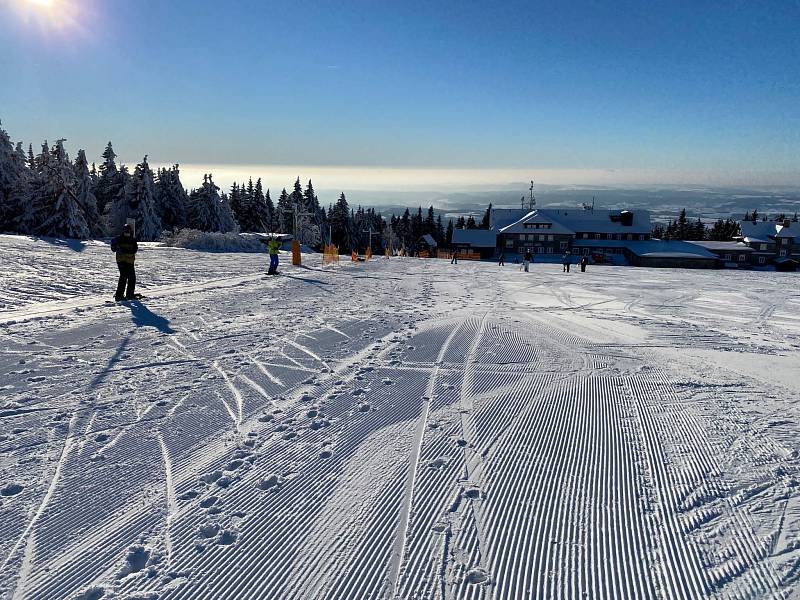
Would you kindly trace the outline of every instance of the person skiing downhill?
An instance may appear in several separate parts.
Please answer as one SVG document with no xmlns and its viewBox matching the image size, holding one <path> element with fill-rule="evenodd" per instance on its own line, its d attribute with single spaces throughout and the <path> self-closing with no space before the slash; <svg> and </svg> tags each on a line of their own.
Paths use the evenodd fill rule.
<svg viewBox="0 0 800 600">
<path fill-rule="evenodd" d="M 131 225 L 126 223 L 122 229 L 122 234 L 111 240 L 111 249 L 116 255 L 116 260 L 120 275 L 115 295 L 115 301 L 131 300 L 136 298 L 135 291 L 136 276 L 135 271 L 135 256 L 138 250 L 138 245 L 132 231 Z"/>
<path fill-rule="evenodd" d="M 566 251 L 562 257 L 563 272 L 569 273 L 570 271 L 571 256 L 569 251 Z"/>
<path fill-rule="evenodd" d="M 270 265 L 268 270 L 268 274 L 278 274 L 279 255 L 279 251 L 281 247 L 281 243 L 278 239 L 273 237 L 267 242 L 268 250 L 270 257 Z"/>
</svg>

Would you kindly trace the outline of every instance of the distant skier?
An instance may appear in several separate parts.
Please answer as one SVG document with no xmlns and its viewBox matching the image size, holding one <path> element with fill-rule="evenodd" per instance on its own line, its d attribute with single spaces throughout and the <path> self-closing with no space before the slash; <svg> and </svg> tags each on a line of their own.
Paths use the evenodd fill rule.
<svg viewBox="0 0 800 600">
<path fill-rule="evenodd" d="M 273 236 L 267 243 L 268 250 L 270 257 L 270 265 L 267 273 L 271 275 L 278 274 L 279 255 L 279 251 L 282 245 L 280 240 Z"/>
<path fill-rule="evenodd" d="M 452 256 L 451 260 L 451 264 L 458 264 L 458 250 L 454 250 Z"/>
<path fill-rule="evenodd" d="M 126 223 L 122 229 L 122 234 L 111 240 L 111 249 L 116 255 L 116 260 L 120 275 L 119 276 L 116 292 L 114 297 L 117 302 L 124 300 L 131 300 L 136 298 L 135 291 L 136 276 L 135 271 L 135 256 L 138 250 L 138 245 L 133 234 L 133 231 L 130 225 Z"/>
<path fill-rule="evenodd" d="M 581 259 L 580 262 L 581 272 L 585 272 L 586 271 L 586 267 L 588 264 L 588 257 L 584 255 Z"/>
<path fill-rule="evenodd" d="M 505 258 L 504 253 L 501 252 L 500 256 L 499 257 L 499 266 L 504 266 L 504 262 Z"/>
<path fill-rule="evenodd" d="M 571 256 L 569 251 L 567 250 L 562 257 L 563 271 L 564 272 L 569 273 L 570 271 Z"/>
</svg>

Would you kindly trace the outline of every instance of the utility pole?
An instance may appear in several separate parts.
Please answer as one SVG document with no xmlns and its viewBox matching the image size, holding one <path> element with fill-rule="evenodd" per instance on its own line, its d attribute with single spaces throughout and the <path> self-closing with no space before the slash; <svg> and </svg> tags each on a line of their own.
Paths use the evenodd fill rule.
<svg viewBox="0 0 800 600">
<path fill-rule="evenodd" d="M 379 232 L 375 232 L 371 226 L 370 224 L 369 230 L 362 230 L 363 233 L 369 233 L 369 247 L 371 251 L 372 245 L 372 236 L 374 233 L 378 233 Z"/>
</svg>

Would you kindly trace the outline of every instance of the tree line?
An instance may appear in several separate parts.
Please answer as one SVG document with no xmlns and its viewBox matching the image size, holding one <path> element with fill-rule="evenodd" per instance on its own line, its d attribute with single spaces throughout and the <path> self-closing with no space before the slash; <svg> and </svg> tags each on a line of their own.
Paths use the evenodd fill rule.
<svg viewBox="0 0 800 600">
<path fill-rule="evenodd" d="M 699 217 L 696 221 L 688 220 L 685 207 L 680 213 L 677 219 L 671 220 L 665 225 L 661 223 L 653 224 L 651 233 L 653 238 L 669 240 L 688 240 L 699 241 L 703 240 L 728 241 L 741 234 L 739 222 L 733 218 L 719 219 L 710 226 L 705 225 Z M 742 220 L 755 222 L 759 220 L 759 214 L 757 210 L 747 212 Z M 786 214 L 782 213 L 770 220 L 777 222 L 782 222 L 789 218 Z M 796 212 L 790 220 L 798 222 L 798 216 Z M 769 220 L 765 214 L 760 219 L 764 221 Z"/>
<path fill-rule="evenodd" d="M 234 183 L 228 192 L 222 192 L 207 173 L 201 185 L 188 191 L 182 183 L 179 165 L 153 170 L 146 155 L 132 170 L 118 162 L 112 143 L 107 144 L 99 166 L 88 162 L 85 151 L 81 149 L 74 160 L 70 159 L 62 138 L 51 145 L 46 140 L 37 154 L 30 143 L 26 151 L 21 142 L 13 143 L 7 132 L 0 127 L 0 231 L 47 237 L 62 237 L 82 239 L 115 235 L 129 219 L 135 220 L 137 237 L 145 241 L 158 240 L 164 232 L 187 228 L 210 232 L 293 233 L 304 244 L 319 250 L 326 243 L 336 244 L 341 252 L 364 251 L 370 245 L 375 253 L 389 249 L 416 252 L 424 243 L 424 236 L 430 235 L 441 248 L 450 246 L 454 227 L 467 228 L 488 227 L 490 206 L 479 225 L 472 216 L 445 223 L 431 205 L 424 214 L 422 207 L 386 219 L 373 208 L 351 208 L 343 191 L 336 202 L 322 207 L 311 180 L 303 187 L 298 176 L 290 192 L 283 188 L 275 201 L 260 179 Z"/>
</svg>

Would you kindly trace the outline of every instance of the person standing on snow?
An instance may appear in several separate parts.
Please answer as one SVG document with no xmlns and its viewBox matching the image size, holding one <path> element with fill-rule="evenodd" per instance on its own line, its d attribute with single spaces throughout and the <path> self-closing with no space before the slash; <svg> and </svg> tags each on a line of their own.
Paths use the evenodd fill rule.
<svg viewBox="0 0 800 600">
<path fill-rule="evenodd" d="M 458 264 L 458 251 L 457 249 L 453 251 L 453 252 L 451 260 L 451 264 Z"/>
<path fill-rule="evenodd" d="M 120 275 L 114 299 L 118 302 L 124 300 L 131 300 L 135 298 L 135 285 L 136 281 L 135 266 L 135 256 L 138 250 L 138 245 L 133 234 L 133 231 L 130 225 L 126 223 L 122 229 L 122 234 L 112 239 L 111 244 L 111 249 L 116 255 L 116 260 Z"/>
<path fill-rule="evenodd" d="M 274 237 L 272 237 L 267 243 L 268 250 L 270 257 L 270 264 L 267 274 L 278 274 L 279 255 L 279 251 L 282 245 L 280 240 Z"/>
<path fill-rule="evenodd" d="M 504 266 L 504 260 L 505 258 L 504 253 L 501 252 L 500 256 L 499 257 L 499 266 Z"/>
<path fill-rule="evenodd" d="M 564 272 L 569 273 L 570 271 L 571 256 L 569 251 L 567 250 L 562 257 L 563 271 Z"/>
<path fill-rule="evenodd" d="M 523 263 L 524 265 L 524 270 L 525 272 L 529 272 L 529 265 L 532 261 L 532 255 L 530 251 L 527 251 L 524 255 Z"/>
<path fill-rule="evenodd" d="M 588 264 L 588 260 L 587 256 L 583 255 L 580 261 L 581 272 L 585 272 L 586 271 L 586 267 Z"/>
</svg>

